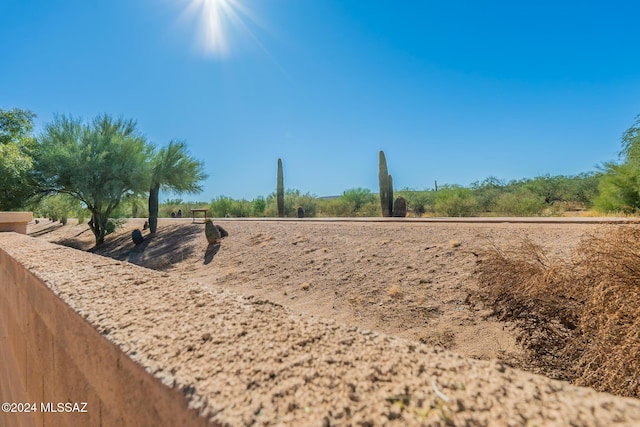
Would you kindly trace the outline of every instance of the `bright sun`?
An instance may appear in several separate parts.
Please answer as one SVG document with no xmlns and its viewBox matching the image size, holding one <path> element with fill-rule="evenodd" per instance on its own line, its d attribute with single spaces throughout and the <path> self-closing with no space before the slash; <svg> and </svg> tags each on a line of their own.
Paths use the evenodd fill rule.
<svg viewBox="0 0 640 427">
<path fill-rule="evenodd" d="M 186 14 L 191 17 L 196 18 L 198 22 L 198 43 L 204 54 L 208 56 L 224 57 L 228 56 L 230 48 L 229 34 L 230 26 L 236 26 L 246 30 L 247 28 L 241 18 L 240 14 L 251 17 L 250 11 L 237 0 L 188 0 L 188 5 L 186 10 Z"/>
</svg>

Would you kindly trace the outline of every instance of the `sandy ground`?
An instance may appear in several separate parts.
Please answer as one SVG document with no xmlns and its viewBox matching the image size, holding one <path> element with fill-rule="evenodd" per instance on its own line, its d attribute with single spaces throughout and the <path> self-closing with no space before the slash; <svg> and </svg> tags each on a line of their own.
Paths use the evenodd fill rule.
<svg viewBox="0 0 640 427">
<path fill-rule="evenodd" d="M 469 297 L 475 293 L 474 271 L 484 252 L 494 247 L 508 248 L 527 238 L 547 248 L 552 256 L 567 257 L 583 237 L 603 231 L 600 224 L 516 223 L 439 223 L 289 222 L 218 220 L 229 233 L 220 246 L 208 246 L 201 223 L 192 223 L 191 219 L 161 220 L 156 236 L 150 237 L 145 230 L 146 241 L 137 248 L 131 243 L 130 231 L 142 227 L 144 220 L 131 220 L 102 246 L 92 252 L 169 273 L 177 286 L 194 280 L 208 287 L 229 289 L 245 296 L 267 299 L 302 314 L 313 316 L 442 347 L 468 357 L 484 360 L 500 359 L 511 366 L 529 370 L 522 350 L 516 343 L 517 331 L 513 325 L 498 322 L 490 316 L 490 309 L 472 304 Z M 53 242 L 87 250 L 93 246 L 93 236 L 86 225 L 62 225 L 45 220 L 30 227 L 29 233 Z"/>
<path fill-rule="evenodd" d="M 157 235 L 134 248 L 129 230 L 143 224 L 135 220 L 95 252 L 161 270 L 155 271 L 47 243 L 46 239 L 81 248 L 91 247 L 92 237 L 85 225 L 64 227 L 44 221 L 29 230 L 36 240 L 13 233 L 0 233 L 0 248 L 22 263 L 107 338 L 166 385 L 181 390 L 192 408 L 219 425 L 419 425 L 514 426 L 518 425 L 581 426 L 639 425 L 640 401 L 613 396 L 509 368 L 499 360 L 478 361 L 416 341 L 440 344 L 478 358 L 502 357 L 518 351 L 508 326 L 496 324 L 481 310 L 465 303 L 474 286 L 473 271 L 481 252 L 495 244 L 507 247 L 526 237 L 546 245 L 554 256 L 566 256 L 583 235 L 603 231 L 598 225 L 334 223 L 300 223 L 220 221 L 230 234 L 219 246 L 207 246 L 202 225 L 184 221 L 163 221 Z M 353 325 L 390 333 L 371 332 Z"/>
</svg>

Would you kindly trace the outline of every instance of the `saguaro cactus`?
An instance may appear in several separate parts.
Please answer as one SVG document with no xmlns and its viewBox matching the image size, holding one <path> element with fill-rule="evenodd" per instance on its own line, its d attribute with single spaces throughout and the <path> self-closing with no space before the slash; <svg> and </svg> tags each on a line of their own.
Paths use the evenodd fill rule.
<svg viewBox="0 0 640 427">
<path fill-rule="evenodd" d="M 389 212 L 390 212 L 389 216 L 393 216 L 393 204 L 394 200 L 393 183 L 392 175 L 388 174 L 388 183 L 389 191 L 388 189 L 389 207 Z"/>
<path fill-rule="evenodd" d="M 379 193 L 383 218 L 384 217 L 391 217 L 393 210 L 393 190 L 392 177 L 388 174 L 388 170 L 384 152 L 381 150 L 379 153 Z"/>
<path fill-rule="evenodd" d="M 277 199 L 277 217 L 284 217 L 285 212 L 284 211 L 284 190 L 283 173 L 282 160 L 278 157 L 277 181 L 277 193 L 276 191 Z"/>
</svg>

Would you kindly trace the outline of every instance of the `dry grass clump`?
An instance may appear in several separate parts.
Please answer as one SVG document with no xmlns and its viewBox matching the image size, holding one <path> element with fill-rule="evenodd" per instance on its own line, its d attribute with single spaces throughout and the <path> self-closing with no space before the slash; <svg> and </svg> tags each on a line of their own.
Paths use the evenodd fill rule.
<svg viewBox="0 0 640 427">
<path fill-rule="evenodd" d="M 402 293 L 401 288 L 397 285 L 392 285 L 392 286 L 388 288 L 386 292 L 388 297 L 396 299 L 401 297 Z"/>
<path fill-rule="evenodd" d="M 530 362 L 539 371 L 551 377 L 570 380 L 577 384 L 624 396 L 640 397 L 640 228 L 624 226 L 616 228 L 600 237 L 590 237 L 583 242 L 571 260 L 549 260 L 540 246 L 526 239 L 517 250 L 506 252 L 496 247 L 482 258 L 477 270 L 480 287 L 480 298 L 491 306 L 499 318 L 516 322 L 521 328 L 520 341 L 529 352 Z"/>
<path fill-rule="evenodd" d="M 496 247 L 482 257 L 477 270 L 480 287 L 480 298 L 491 307 L 500 320 L 517 322 L 521 332 L 517 340 L 531 353 L 529 362 L 535 370 L 553 378 L 570 380 L 571 361 L 560 356 L 577 327 L 583 302 L 583 296 L 571 269 L 564 261 L 553 262 L 547 258 L 542 248 L 529 240 L 524 240 L 521 246 L 507 252 Z"/>
<path fill-rule="evenodd" d="M 592 238 L 584 243 L 578 252 L 579 260 L 584 268 L 584 278 L 589 290 L 580 321 L 580 339 L 575 346 L 578 351 L 584 349 L 579 355 L 577 384 L 593 387 L 600 390 L 622 395 L 640 398 L 640 229 L 635 227 L 621 227 L 601 238 Z"/>
</svg>

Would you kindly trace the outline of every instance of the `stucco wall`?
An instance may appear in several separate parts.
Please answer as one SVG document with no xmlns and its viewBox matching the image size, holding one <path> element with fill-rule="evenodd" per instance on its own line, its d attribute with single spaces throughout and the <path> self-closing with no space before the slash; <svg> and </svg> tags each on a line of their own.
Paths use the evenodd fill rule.
<svg viewBox="0 0 640 427">
<path fill-rule="evenodd" d="M 205 425 L 204 420 L 188 409 L 182 394 L 163 385 L 127 356 L 59 298 L 50 288 L 4 251 L 0 249 L 0 402 L 36 403 L 36 412 L 26 413 L 0 412 L 0 426 L 149 426 L 172 425 L 196 426 Z M 79 403 L 66 408 L 86 410 L 86 412 L 42 412 L 42 405 L 57 408 L 57 403 Z"/>
<path fill-rule="evenodd" d="M 23 234 L 27 234 L 27 225 L 33 218 L 32 212 L 0 212 L 0 232 L 15 232 Z"/>
</svg>

